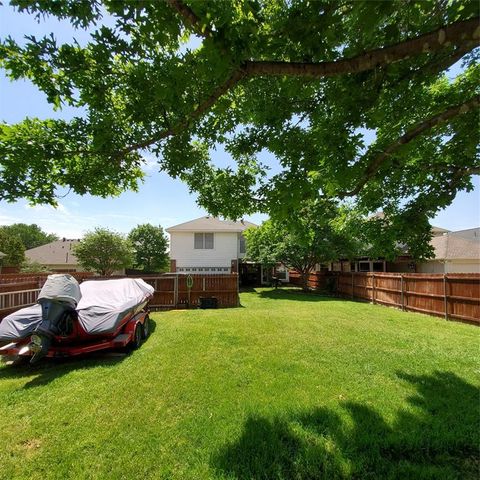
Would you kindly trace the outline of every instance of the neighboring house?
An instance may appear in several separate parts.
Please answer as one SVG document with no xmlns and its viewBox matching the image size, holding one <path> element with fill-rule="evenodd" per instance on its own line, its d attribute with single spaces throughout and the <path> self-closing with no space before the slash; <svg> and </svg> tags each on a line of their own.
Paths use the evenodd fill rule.
<svg viewBox="0 0 480 480">
<path fill-rule="evenodd" d="M 235 222 L 206 216 L 165 229 L 170 235 L 170 246 L 171 272 L 210 274 L 225 274 L 239 271 L 239 261 L 245 256 L 246 246 L 242 232 L 255 224 L 245 221 Z"/>
<path fill-rule="evenodd" d="M 453 232 L 449 232 L 449 234 L 456 237 L 460 237 L 471 240 L 480 241 L 480 227 L 476 227 L 476 228 L 467 229 Z"/>
<path fill-rule="evenodd" d="M 435 251 L 435 258 L 421 263 L 417 263 L 417 272 L 422 273 L 480 273 L 480 227 L 471 229 L 446 233 L 441 236 L 437 236 L 432 239 L 431 243 Z"/>
<path fill-rule="evenodd" d="M 450 231 L 446 229 L 444 229 L 440 227 L 432 226 L 431 230 L 432 232 L 433 237 L 435 237 L 443 235 L 446 233 L 450 233 Z"/>
<path fill-rule="evenodd" d="M 46 267 L 49 271 L 56 272 L 70 272 L 83 271 L 79 264 L 77 259 L 73 252 L 73 247 L 81 241 L 77 239 L 68 239 L 64 238 L 44 245 L 27 250 L 25 253 L 26 258 L 32 262 L 36 262 Z"/>
<path fill-rule="evenodd" d="M 407 273 L 411 272 L 424 273 L 480 273 L 480 228 L 475 228 L 453 232 L 439 227 L 432 227 L 433 238 L 430 243 L 434 249 L 435 258 L 422 262 L 415 263 L 407 252 L 393 262 L 389 262 L 381 258 L 376 259 L 358 258 L 351 262 L 346 260 L 335 262 L 329 265 L 325 265 L 323 269 L 348 272 L 402 272 Z"/>
<path fill-rule="evenodd" d="M 51 272 L 61 273 L 78 272 L 83 272 L 86 270 L 79 264 L 74 252 L 74 247 L 80 243 L 81 239 L 68 239 L 64 238 L 41 246 L 30 249 L 25 251 L 25 255 L 28 260 L 32 262 L 37 262 L 45 267 Z M 114 275 L 121 275 L 125 274 L 125 269 L 114 271 Z"/>
</svg>

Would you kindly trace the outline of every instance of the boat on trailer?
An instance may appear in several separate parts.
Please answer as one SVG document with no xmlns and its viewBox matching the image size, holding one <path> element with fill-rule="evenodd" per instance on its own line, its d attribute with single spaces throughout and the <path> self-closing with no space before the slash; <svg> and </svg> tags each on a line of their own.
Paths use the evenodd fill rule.
<svg viewBox="0 0 480 480">
<path fill-rule="evenodd" d="M 37 304 L 19 310 L 5 317 L 0 324 L 0 356 L 19 359 L 30 359 L 30 363 L 34 364 L 44 357 L 68 357 L 101 350 L 126 347 L 139 348 L 143 341 L 149 335 L 149 313 L 147 309 L 148 301 L 153 297 L 154 288 L 141 279 L 130 278 L 107 280 L 89 280 L 79 284 L 73 276 L 66 274 L 49 275 L 39 294 Z"/>
</svg>

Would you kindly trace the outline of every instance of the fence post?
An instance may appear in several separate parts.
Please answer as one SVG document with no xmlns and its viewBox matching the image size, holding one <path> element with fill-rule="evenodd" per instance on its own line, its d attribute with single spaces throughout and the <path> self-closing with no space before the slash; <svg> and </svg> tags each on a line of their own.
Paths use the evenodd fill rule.
<svg viewBox="0 0 480 480">
<path fill-rule="evenodd" d="M 448 320 L 448 308 L 447 289 L 447 277 L 445 273 L 443 276 L 444 297 L 444 308 L 445 320 Z"/>
<path fill-rule="evenodd" d="M 202 281 L 203 285 L 203 291 L 205 291 L 205 282 L 206 280 L 204 276 L 203 279 L 203 283 Z"/>
<path fill-rule="evenodd" d="M 354 275 L 352 271 L 351 276 L 351 283 L 352 295 L 352 299 L 354 299 Z"/>
<path fill-rule="evenodd" d="M 373 272 L 372 273 L 372 303 L 375 304 L 375 276 Z"/>
<path fill-rule="evenodd" d="M 177 308 L 178 304 L 178 273 L 174 278 L 174 307 Z"/>
<path fill-rule="evenodd" d="M 236 296 L 237 300 L 236 305 L 238 307 L 240 307 L 241 303 L 240 305 L 239 291 L 240 281 L 239 272 L 237 272 L 236 277 L 236 288 L 237 288 L 236 292 Z"/>
<path fill-rule="evenodd" d="M 404 310 L 404 277 L 402 273 L 401 275 L 401 306 L 403 312 Z"/>
</svg>

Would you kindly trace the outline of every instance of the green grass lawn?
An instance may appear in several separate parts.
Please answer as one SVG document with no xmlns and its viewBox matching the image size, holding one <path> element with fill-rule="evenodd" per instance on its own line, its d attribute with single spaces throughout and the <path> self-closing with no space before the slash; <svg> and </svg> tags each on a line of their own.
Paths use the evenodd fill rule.
<svg viewBox="0 0 480 480">
<path fill-rule="evenodd" d="M 64 362 L 46 362 L 36 367 L 0 367 L 0 479 L 83 479 L 114 479 L 323 479 L 342 478 L 457 479 L 477 478 L 479 435 L 479 328 L 382 307 L 287 291 L 263 289 L 241 295 L 241 309 L 174 311 L 152 314 L 153 333 L 141 349 L 127 356 L 96 356 Z"/>
</svg>

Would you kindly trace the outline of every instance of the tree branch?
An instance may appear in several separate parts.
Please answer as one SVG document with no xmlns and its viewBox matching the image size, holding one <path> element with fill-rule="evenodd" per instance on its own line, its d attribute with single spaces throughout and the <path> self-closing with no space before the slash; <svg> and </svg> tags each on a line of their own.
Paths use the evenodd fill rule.
<svg viewBox="0 0 480 480">
<path fill-rule="evenodd" d="M 358 194 L 370 179 L 374 177 L 384 162 L 386 162 L 391 155 L 402 146 L 408 143 L 426 131 L 456 116 L 467 112 L 480 106 L 480 95 L 460 105 L 453 106 L 442 112 L 414 126 L 390 145 L 371 161 L 367 167 L 361 180 L 354 189 L 338 194 L 343 198 L 347 196 L 353 196 Z"/>
<path fill-rule="evenodd" d="M 174 126 L 161 132 L 155 136 L 144 141 L 133 144 L 117 153 L 120 157 L 132 151 L 149 147 L 151 145 L 163 139 L 177 134 L 181 131 L 189 126 L 192 121 L 199 117 L 205 112 L 211 108 L 218 99 L 240 81 L 245 75 L 245 71 L 241 68 L 234 71 L 226 81 L 215 89 L 212 94 L 183 120 Z"/>
<path fill-rule="evenodd" d="M 194 30 L 196 34 L 205 38 L 212 36 L 212 32 L 210 28 L 206 26 L 203 26 L 198 16 L 194 13 L 192 9 L 185 4 L 182 0 L 166 0 L 166 3 L 180 15 L 183 19 L 185 24 Z"/>
<path fill-rule="evenodd" d="M 472 49 L 480 43 L 480 34 L 479 17 L 469 20 L 456 22 L 415 38 L 391 46 L 373 50 L 352 58 L 330 62 L 310 63 L 247 61 L 234 70 L 226 81 L 215 89 L 207 99 L 175 126 L 162 131 L 146 140 L 130 145 L 117 154 L 121 156 L 132 151 L 145 148 L 163 139 L 176 134 L 189 126 L 191 122 L 199 117 L 215 104 L 219 98 L 244 78 L 265 75 L 286 75 L 318 77 L 326 77 L 350 73 L 357 73 L 391 63 L 424 52 L 434 52 L 456 43 L 461 46 L 470 45 Z M 184 10 L 189 22 L 200 22 L 194 13 L 179 0 L 167 0 L 173 5 Z"/>
<path fill-rule="evenodd" d="M 480 16 L 471 19 L 457 22 L 437 29 L 412 39 L 406 40 L 390 46 L 372 50 L 353 57 L 330 62 L 308 63 L 265 61 L 249 61 L 245 62 L 245 68 L 249 76 L 258 75 L 283 75 L 321 77 L 335 76 L 350 73 L 357 73 L 383 66 L 423 53 L 431 53 L 439 51 L 446 47 L 453 45 L 458 45 L 469 51 L 480 44 Z"/>
</svg>

